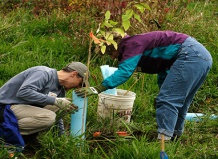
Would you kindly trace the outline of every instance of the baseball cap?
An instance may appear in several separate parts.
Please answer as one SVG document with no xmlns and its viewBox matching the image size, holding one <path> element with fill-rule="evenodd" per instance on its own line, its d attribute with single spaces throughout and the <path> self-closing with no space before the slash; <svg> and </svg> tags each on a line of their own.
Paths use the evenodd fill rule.
<svg viewBox="0 0 218 159">
<path fill-rule="evenodd" d="M 68 68 L 74 71 L 77 71 L 79 76 L 83 79 L 83 86 L 86 86 L 86 83 L 88 87 L 89 85 L 88 79 L 87 81 L 85 80 L 87 76 L 89 79 L 89 74 L 90 74 L 88 69 L 87 66 L 80 62 L 72 62 L 66 66 Z M 88 76 L 86 75 L 88 72 Z"/>
</svg>

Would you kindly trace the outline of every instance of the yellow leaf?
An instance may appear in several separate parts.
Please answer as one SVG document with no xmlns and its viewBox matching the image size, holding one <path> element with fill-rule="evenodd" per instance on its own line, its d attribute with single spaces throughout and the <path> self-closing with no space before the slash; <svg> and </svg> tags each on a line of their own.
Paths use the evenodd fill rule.
<svg viewBox="0 0 218 159">
<path fill-rule="evenodd" d="M 102 47 L 101 45 L 101 50 L 102 54 L 104 54 L 106 50 L 106 46 L 104 44 Z"/>
</svg>

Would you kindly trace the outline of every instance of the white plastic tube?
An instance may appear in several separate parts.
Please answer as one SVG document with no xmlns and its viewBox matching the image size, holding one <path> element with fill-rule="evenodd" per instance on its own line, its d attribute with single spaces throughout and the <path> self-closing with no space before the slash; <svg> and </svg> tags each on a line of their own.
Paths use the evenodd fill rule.
<svg viewBox="0 0 218 159">
<path fill-rule="evenodd" d="M 109 65 L 103 65 L 101 66 L 100 66 L 103 78 L 105 79 L 113 74 L 118 68 L 113 67 L 109 67 Z M 114 95 L 118 95 L 117 94 L 116 88 L 112 88 L 114 89 L 109 89 L 103 92 L 105 93 Z"/>
</svg>

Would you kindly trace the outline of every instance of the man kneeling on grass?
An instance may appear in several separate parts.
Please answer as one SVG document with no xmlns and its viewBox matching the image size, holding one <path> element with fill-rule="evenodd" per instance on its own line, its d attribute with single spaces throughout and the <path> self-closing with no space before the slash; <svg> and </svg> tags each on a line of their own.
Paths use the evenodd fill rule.
<svg viewBox="0 0 218 159">
<path fill-rule="evenodd" d="M 55 123 L 56 117 L 56 113 L 59 109 L 71 112 L 77 108 L 77 106 L 73 105 L 72 102 L 65 98 L 66 91 L 67 91 L 73 88 L 79 88 L 85 86 L 85 78 L 87 73 L 89 74 L 88 68 L 82 63 L 78 62 L 72 62 L 62 69 L 58 71 L 56 69 L 43 66 L 38 66 L 27 69 L 13 77 L 0 88 L 0 138 L 6 143 L 11 144 L 17 146 L 25 146 L 24 140 L 21 135 L 25 136 L 39 132 L 45 130 L 50 127 Z"/>
</svg>

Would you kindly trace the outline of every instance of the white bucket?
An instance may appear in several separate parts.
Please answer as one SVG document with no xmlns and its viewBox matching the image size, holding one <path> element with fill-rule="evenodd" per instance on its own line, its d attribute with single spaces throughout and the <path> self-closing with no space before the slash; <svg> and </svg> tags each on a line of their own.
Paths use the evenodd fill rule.
<svg viewBox="0 0 218 159">
<path fill-rule="evenodd" d="M 117 95 L 107 94 L 105 93 L 101 93 L 97 96 L 99 96 L 98 104 L 98 108 L 97 112 L 100 117 L 104 119 L 105 118 L 109 118 L 112 120 L 114 120 L 116 118 L 121 118 L 126 122 L 130 122 L 131 115 L 134 102 L 136 95 L 135 93 L 130 91 L 124 96 L 124 95 L 127 91 L 128 90 L 117 89 Z"/>
</svg>

